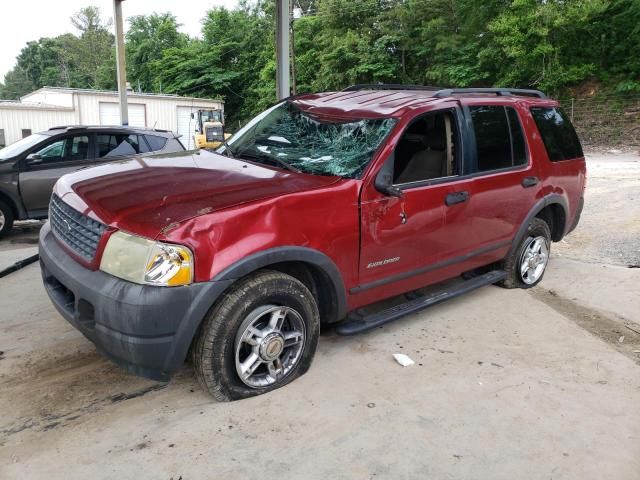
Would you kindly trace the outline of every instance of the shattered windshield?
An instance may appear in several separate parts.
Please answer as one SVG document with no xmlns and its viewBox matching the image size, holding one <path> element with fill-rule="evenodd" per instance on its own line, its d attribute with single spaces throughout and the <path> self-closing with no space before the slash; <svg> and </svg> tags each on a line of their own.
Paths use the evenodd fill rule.
<svg viewBox="0 0 640 480">
<path fill-rule="evenodd" d="M 232 156 L 308 173 L 356 178 L 362 173 L 376 151 L 396 123 L 394 118 L 348 120 L 319 118 L 301 110 L 291 102 L 284 102 L 264 112 L 254 119 L 229 140 L 228 144 L 220 149 L 220 153 L 226 153 Z"/>
</svg>

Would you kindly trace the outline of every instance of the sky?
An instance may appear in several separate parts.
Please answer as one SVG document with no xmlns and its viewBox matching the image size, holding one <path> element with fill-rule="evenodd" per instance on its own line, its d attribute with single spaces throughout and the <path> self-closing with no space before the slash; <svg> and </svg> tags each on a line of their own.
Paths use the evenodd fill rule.
<svg viewBox="0 0 640 480">
<path fill-rule="evenodd" d="M 46 37 L 52 37 L 69 32 L 76 33 L 70 22 L 69 18 L 83 7 L 92 5 L 100 8 L 103 17 L 113 17 L 113 0 L 29 0 L 24 3 L 20 1 L 4 0 L 2 4 L 2 12 L 0 16 L 0 82 L 9 70 L 14 67 L 16 57 L 28 41 Z M 126 17 L 145 14 L 171 12 L 182 26 L 180 30 L 192 36 L 199 36 L 201 21 L 207 10 L 215 6 L 224 6 L 231 9 L 237 4 L 237 0 L 127 0 L 122 3 L 123 14 L 125 18 L 125 30 L 127 26 Z"/>
</svg>

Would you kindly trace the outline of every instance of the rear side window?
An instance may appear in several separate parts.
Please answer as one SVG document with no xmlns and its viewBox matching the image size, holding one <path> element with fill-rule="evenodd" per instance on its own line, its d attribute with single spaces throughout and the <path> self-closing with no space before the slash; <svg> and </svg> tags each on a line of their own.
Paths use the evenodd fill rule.
<svg viewBox="0 0 640 480">
<path fill-rule="evenodd" d="M 531 112 L 546 148 L 550 161 L 559 161 L 573 159 L 583 157 L 583 153 L 582 148 L 575 130 L 566 114 L 560 108 L 536 107 L 532 107 Z"/>
<path fill-rule="evenodd" d="M 472 106 L 470 110 L 475 132 L 477 151 L 477 166 L 476 171 L 483 172 L 502 169 L 526 164 L 527 158 L 525 142 L 521 125 L 516 111 L 512 107 L 498 106 Z"/>
<path fill-rule="evenodd" d="M 145 137 L 150 147 L 151 151 L 155 151 L 162 150 L 166 144 L 167 143 L 167 139 L 163 137 L 152 135 L 146 135 Z"/>
<path fill-rule="evenodd" d="M 140 153 L 147 153 L 151 151 L 152 151 L 149 146 L 147 141 L 145 140 L 145 136 L 141 135 L 136 135 L 138 145 L 138 149 Z"/>
<path fill-rule="evenodd" d="M 149 149 L 143 137 L 135 134 L 103 134 L 97 135 L 98 153 L 99 158 L 120 156 L 125 155 L 132 155 L 149 152 Z"/>
</svg>

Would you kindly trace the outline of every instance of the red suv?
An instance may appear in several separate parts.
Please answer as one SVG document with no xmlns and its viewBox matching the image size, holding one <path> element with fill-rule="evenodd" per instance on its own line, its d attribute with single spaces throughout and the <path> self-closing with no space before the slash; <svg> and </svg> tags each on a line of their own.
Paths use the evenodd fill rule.
<svg viewBox="0 0 640 480">
<path fill-rule="evenodd" d="M 40 239 L 41 267 L 46 290 L 60 313 L 109 357 L 133 373 L 165 381 L 191 354 L 199 382 L 218 400 L 232 400 L 260 394 L 287 384 L 309 369 L 322 324 L 336 324 L 336 333 L 348 335 L 364 331 L 488 283 L 527 289 L 537 284 L 545 273 L 551 241 L 559 241 L 577 225 L 582 207 L 586 170 L 581 146 L 572 125 L 556 103 L 537 91 L 505 89 L 443 89 L 381 85 L 358 85 L 339 92 L 302 95 L 284 100 L 254 118 L 215 153 L 206 152 L 171 154 L 104 165 L 63 176 L 57 183 L 50 206 L 49 223 L 42 228 Z M 448 280 L 445 287 L 421 288 Z"/>
</svg>

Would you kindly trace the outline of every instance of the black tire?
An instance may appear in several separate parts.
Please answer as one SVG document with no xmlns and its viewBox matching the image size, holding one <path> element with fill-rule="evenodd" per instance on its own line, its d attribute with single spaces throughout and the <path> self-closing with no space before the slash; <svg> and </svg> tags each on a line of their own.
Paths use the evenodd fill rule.
<svg viewBox="0 0 640 480">
<path fill-rule="evenodd" d="M 547 264 L 546 262 L 541 275 L 533 283 L 529 283 L 524 280 L 521 271 L 521 264 L 525 250 L 536 237 L 543 237 L 546 245 L 547 251 L 550 252 L 551 236 L 551 232 L 548 224 L 543 220 L 539 218 L 533 218 L 527 228 L 526 233 L 518 246 L 504 261 L 504 269 L 507 273 L 507 278 L 500 283 L 499 285 L 505 288 L 520 288 L 525 289 L 533 287 L 543 279 Z M 547 262 L 548 262 L 548 253 L 547 254 Z"/>
<path fill-rule="evenodd" d="M 1 200 L 0 201 L 0 219 L 4 218 L 4 221 L 0 227 L 0 239 L 12 230 L 14 219 L 14 214 L 12 208 L 8 204 Z"/>
<path fill-rule="evenodd" d="M 204 320 L 192 350 L 192 358 L 197 379 L 203 388 L 219 401 L 231 401 L 259 395 L 284 386 L 302 375 L 309 369 L 317 346 L 320 329 L 320 318 L 317 305 L 313 296 L 303 283 L 288 275 L 275 271 L 263 270 L 241 280 L 214 305 Z M 259 387 L 249 386 L 242 381 L 236 369 L 237 339 L 241 327 L 246 328 L 246 320 L 253 312 L 270 305 L 288 307 L 296 311 L 304 324 L 305 334 L 300 344 L 302 348 L 290 371 L 273 384 Z"/>
</svg>

